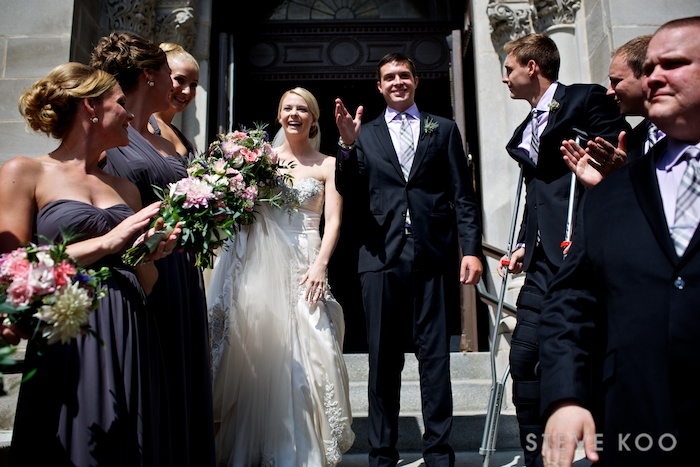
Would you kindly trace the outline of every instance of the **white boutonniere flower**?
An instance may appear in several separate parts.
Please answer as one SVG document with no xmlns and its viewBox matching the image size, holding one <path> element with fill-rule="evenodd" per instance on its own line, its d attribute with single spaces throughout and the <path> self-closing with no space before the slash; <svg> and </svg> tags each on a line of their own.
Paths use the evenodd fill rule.
<svg viewBox="0 0 700 467">
<path fill-rule="evenodd" d="M 552 113 L 559 109 L 560 105 L 557 101 L 553 99 L 548 106 L 548 109 L 550 113 Z"/>
<path fill-rule="evenodd" d="M 437 122 L 429 116 L 428 116 L 425 121 L 424 126 L 424 130 L 425 134 L 429 135 L 435 131 L 439 126 L 439 123 Z"/>
</svg>

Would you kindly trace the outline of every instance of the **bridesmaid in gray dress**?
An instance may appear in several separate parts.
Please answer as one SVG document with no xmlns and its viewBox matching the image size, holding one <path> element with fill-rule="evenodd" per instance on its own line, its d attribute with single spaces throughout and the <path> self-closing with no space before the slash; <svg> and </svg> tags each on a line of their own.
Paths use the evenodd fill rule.
<svg viewBox="0 0 700 467">
<path fill-rule="evenodd" d="M 98 336 L 84 335 L 69 343 L 49 345 L 39 357 L 34 340 L 29 342 L 25 361 L 27 370 L 37 368 L 37 373 L 21 385 L 15 420 L 9 466 L 45 465 L 58 466 L 151 466 L 160 464 L 159 414 L 160 384 L 158 369 L 162 364 L 157 335 L 145 307 L 145 298 L 157 279 L 157 271 L 152 262 L 133 268 L 125 266 L 119 256 L 148 225 L 159 209 L 157 202 L 143 209 L 137 188 L 127 180 L 106 174 L 98 166 L 101 153 L 108 148 L 128 143 L 128 126 L 133 115 L 124 108 L 125 97 L 115 79 L 109 74 L 80 63 L 67 63 L 57 67 L 27 90 L 20 99 L 20 109 L 30 128 L 60 139 L 60 145 L 51 153 L 35 157 L 14 157 L 0 168 L 0 252 L 8 252 L 29 242 L 61 241 L 64 228 L 78 235 L 66 249 L 83 266 L 111 268 L 111 277 L 103 284 L 109 292 L 90 316 L 90 324 Z M 148 260 L 160 259 L 175 246 L 181 229 L 177 229 L 167 242 L 162 242 Z"/>
<path fill-rule="evenodd" d="M 194 255 L 177 250 L 173 255 L 156 262 L 159 273 L 159 280 L 148 300 L 148 309 L 156 318 L 164 353 L 168 395 L 163 401 L 170 418 L 163 421 L 163 428 L 170 430 L 171 444 L 170 455 L 174 466 L 214 466 L 214 446 L 211 378 L 205 292 L 201 268 L 196 267 Z M 129 110 L 135 114 L 129 130 L 129 145 L 107 150 L 104 171 L 127 178 L 137 185 L 144 203 L 157 200 L 153 186 L 163 187 L 186 176 L 186 168 L 171 142 L 148 131 L 148 121 L 152 114 L 169 108 L 172 83 L 165 53 L 156 44 L 132 35 L 114 33 L 100 39 L 93 53 L 91 64 L 116 76 L 125 93 Z"/>
<path fill-rule="evenodd" d="M 160 48 L 166 53 L 168 65 L 171 71 L 172 89 L 170 96 L 170 105 L 168 109 L 154 114 L 149 121 L 154 134 L 160 135 L 172 143 L 175 147 L 178 155 L 185 160 L 191 159 L 196 156 L 193 145 L 173 122 L 176 115 L 183 112 L 194 100 L 199 82 L 199 65 L 195 58 L 180 45 L 173 43 L 166 42 L 160 44 Z"/>
</svg>

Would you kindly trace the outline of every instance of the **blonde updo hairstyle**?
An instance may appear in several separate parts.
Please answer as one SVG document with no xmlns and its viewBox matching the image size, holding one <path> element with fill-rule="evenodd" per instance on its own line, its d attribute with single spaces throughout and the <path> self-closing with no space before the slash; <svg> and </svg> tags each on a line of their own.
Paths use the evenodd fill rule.
<svg viewBox="0 0 700 467">
<path fill-rule="evenodd" d="M 164 42 L 159 45 L 160 49 L 164 51 L 168 59 L 179 59 L 191 63 L 199 72 L 199 64 L 195 58 L 180 45 L 175 43 L 168 42 Z"/>
<path fill-rule="evenodd" d="M 19 111 L 26 121 L 28 127 L 35 131 L 39 131 L 58 139 L 62 139 L 73 122 L 81 100 L 89 98 L 100 98 L 117 84 L 116 79 L 110 74 L 81 63 L 70 62 L 59 65 L 49 72 L 47 76 L 36 82 L 21 95 L 18 104 Z"/>
<path fill-rule="evenodd" d="M 93 51 L 90 64 L 94 67 L 101 69 L 115 76 L 122 88 L 126 92 L 136 86 L 143 69 L 158 70 L 167 63 L 166 53 L 160 47 L 152 42 L 134 35 L 125 33 L 119 34 L 113 32 L 107 36 L 102 37 Z"/>
<path fill-rule="evenodd" d="M 300 87 L 296 87 L 285 92 L 281 97 L 278 105 L 277 120 L 279 122 L 285 98 L 291 94 L 295 94 L 301 97 L 306 103 L 312 116 L 316 123 L 311 126 L 309 133 L 309 141 L 312 147 L 318 151 L 320 148 L 320 129 L 318 124 L 318 120 L 320 115 L 320 109 L 317 100 L 313 94 L 305 88 Z M 284 128 L 280 128 L 273 139 L 272 146 L 277 147 L 282 145 L 286 139 Z"/>
</svg>

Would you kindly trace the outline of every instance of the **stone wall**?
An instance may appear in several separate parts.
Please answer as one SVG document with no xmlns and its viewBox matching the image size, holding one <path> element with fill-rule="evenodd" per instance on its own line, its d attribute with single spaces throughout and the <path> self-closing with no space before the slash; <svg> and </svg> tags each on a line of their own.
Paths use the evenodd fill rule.
<svg viewBox="0 0 700 467">
<path fill-rule="evenodd" d="M 70 53 L 73 19 L 73 0 L 53 0 L 49 1 L 33 0 L 0 0 L 0 91 L 0 164 L 15 155 L 24 155 L 33 156 L 48 152 L 57 146 L 57 142 L 49 137 L 25 130 L 25 124 L 17 108 L 18 99 L 22 92 L 35 81 L 44 76 L 55 66 L 69 60 Z"/>
</svg>

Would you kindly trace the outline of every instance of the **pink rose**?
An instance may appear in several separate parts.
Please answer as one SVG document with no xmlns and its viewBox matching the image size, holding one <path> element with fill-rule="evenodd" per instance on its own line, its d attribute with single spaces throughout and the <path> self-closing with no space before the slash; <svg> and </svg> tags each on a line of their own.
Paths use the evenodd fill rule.
<svg viewBox="0 0 700 467">
<path fill-rule="evenodd" d="M 24 306 L 30 304 L 34 293 L 28 281 L 23 277 L 16 277 L 12 282 L 8 288 L 7 293 L 11 303 L 16 306 Z"/>
</svg>

